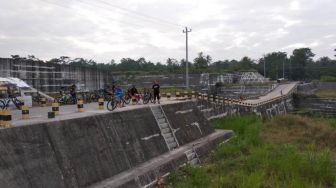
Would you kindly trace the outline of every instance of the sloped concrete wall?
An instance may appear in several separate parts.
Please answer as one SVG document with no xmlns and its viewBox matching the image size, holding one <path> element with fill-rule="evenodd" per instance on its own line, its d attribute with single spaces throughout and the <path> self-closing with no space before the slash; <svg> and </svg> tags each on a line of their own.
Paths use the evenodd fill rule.
<svg viewBox="0 0 336 188">
<path fill-rule="evenodd" d="M 59 188 L 68 187 L 85 187 L 92 184 L 113 176 L 121 172 L 132 168 L 152 158 L 169 151 L 149 107 L 134 110 L 115 113 L 110 113 L 82 118 L 38 124 L 27 126 L 9 128 L 0 130 L 0 187 L 17 188 L 24 188 L 55 187 Z M 192 103 L 181 103 L 172 105 L 165 105 L 164 108 L 170 121 L 176 132 L 178 141 L 181 145 L 204 136 L 214 131 L 197 109 Z M 194 109 L 190 113 L 175 114 L 176 111 L 186 110 L 190 108 Z M 199 128 L 189 126 L 185 126 L 197 121 Z M 203 134 L 200 134 L 200 129 Z"/>
<path fill-rule="evenodd" d="M 175 135 L 180 145 L 183 145 L 187 143 L 197 139 L 205 136 L 213 132 L 213 128 L 210 125 L 208 121 L 204 118 L 202 113 L 198 110 L 196 104 L 193 102 L 186 102 L 184 103 L 178 103 L 170 105 L 164 105 L 163 108 L 169 120 L 172 127 L 175 131 Z"/>
</svg>

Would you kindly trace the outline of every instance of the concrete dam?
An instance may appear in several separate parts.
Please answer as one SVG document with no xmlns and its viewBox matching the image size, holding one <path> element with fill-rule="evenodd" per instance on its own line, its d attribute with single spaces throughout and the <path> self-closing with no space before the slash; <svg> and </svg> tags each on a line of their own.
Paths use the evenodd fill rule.
<svg viewBox="0 0 336 188">
<path fill-rule="evenodd" d="M 71 119 L 45 122 L 22 126 L 17 126 L 0 130 L 0 156 L 1 160 L 0 171 L 1 180 L 0 187 L 7 188 L 32 188 L 53 187 L 57 188 L 84 187 L 150 187 L 158 178 L 166 175 L 173 169 L 182 165 L 196 163 L 219 143 L 228 139 L 234 134 L 230 131 L 216 131 L 210 126 L 209 122 L 198 108 L 195 102 L 190 101 L 164 105 L 154 105 L 132 110 L 111 113 L 110 112 Z"/>
</svg>

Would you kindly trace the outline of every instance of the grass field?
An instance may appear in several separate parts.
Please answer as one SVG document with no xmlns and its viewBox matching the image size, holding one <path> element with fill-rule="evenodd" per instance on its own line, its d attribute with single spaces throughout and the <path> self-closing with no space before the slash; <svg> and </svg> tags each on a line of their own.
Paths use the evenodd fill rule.
<svg viewBox="0 0 336 188">
<path fill-rule="evenodd" d="M 319 90 L 314 93 L 319 97 L 328 98 L 336 98 L 336 89 L 327 89 L 323 90 Z"/>
<path fill-rule="evenodd" d="M 263 122 L 255 116 L 248 116 L 236 118 L 218 119 L 212 121 L 213 127 L 221 129 L 231 129 L 235 131 L 236 136 L 227 143 L 218 146 L 216 150 L 205 160 L 200 167 L 191 167 L 189 166 L 173 171 L 169 177 L 169 187 L 192 188 L 197 187 L 250 188 L 257 188 L 261 187 L 268 188 L 282 188 L 286 187 L 291 188 L 336 187 L 336 165 L 335 161 L 336 147 L 336 119 L 320 119 L 303 117 L 295 115 L 278 116 L 271 121 Z"/>
</svg>

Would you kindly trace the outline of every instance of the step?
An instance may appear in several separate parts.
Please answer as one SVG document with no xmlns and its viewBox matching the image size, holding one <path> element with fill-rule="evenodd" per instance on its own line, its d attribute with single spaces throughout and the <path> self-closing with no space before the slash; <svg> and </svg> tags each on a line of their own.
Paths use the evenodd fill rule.
<svg viewBox="0 0 336 188">
<path fill-rule="evenodd" d="M 160 110 L 153 110 L 153 113 L 156 114 L 162 114 L 162 111 Z"/>
<path fill-rule="evenodd" d="M 206 106 L 202 105 L 200 105 L 196 107 L 199 109 L 200 109 Z"/>
<path fill-rule="evenodd" d="M 156 114 L 154 115 L 157 119 L 161 119 L 165 117 L 164 116 L 161 112 L 160 114 Z"/>
<path fill-rule="evenodd" d="M 167 134 L 163 134 L 163 137 L 166 139 L 171 138 L 169 137 L 173 137 L 172 133 L 165 133 Z"/>
<path fill-rule="evenodd" d="M 174 138 L 172 137 L 168 137 L 170 138 L 166 138 L 166 142 L 168 143 L 172 143 L 175 142 L 176 143 Z"/>
<path fill-rule="evenodd" d="M 196 154 L 194 152 L 187 155 L 188 162 L 189 161 L 195 158 L 196 156 Z"/>
<path fill-rule="evenodd" d="M 159 125 L 161 129 L 168 128 L 168 123 L 160 123 Z"/>
<path fill-rule="evenodd" d="M 162 134 L 171 133 L 171 130 L 167 127 L 162 129 L 161 128 L 161 132 L 164 133 Z"/>
<path fill-rule="evenodd" d="M 166 123 L 166 119 L 164 118 L 159 118 L 161 119 L 157 119 L 157 120 L 159 124 Z"/>
<path fill-rule="evenodd" d="M 193 153 L 195 152 L 191 149 L 184 152 L 186 155 L 190 155 L 188 154 Z"/>
<path fill-rule="evenodd" d="M 161 112 L 161 108 L 156 107 L 154 108 L 153 106 L 152 110 L 154 113 Z"/>
<path fill-rule="evenodd" d="M 198 164 L 199 162 L 198 158 L 195 158 L 190 161 L 188 163 L 193 166 Z"/>
<path fill-rule="evenodd" d="M 177 143 L 175 142 L 170 143 L 168 145 L 170 150 L 175 148 L 177 145 Z"/>
</svg>

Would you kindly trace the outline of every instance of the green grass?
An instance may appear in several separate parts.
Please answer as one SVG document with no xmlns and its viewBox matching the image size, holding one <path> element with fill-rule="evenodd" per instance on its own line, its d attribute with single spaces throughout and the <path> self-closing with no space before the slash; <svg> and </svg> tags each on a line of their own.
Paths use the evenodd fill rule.
<svg viewBox="0 0 336 188">
<path fill-rule="evenodd" d="M 315 95 L 319 96 L 317 97 L 328 98 L 336 98 L 336 89 L 325 89 L 323 90 L 319 90 L 315 92 Z"/>
<path fill-rule="evenodd" d="M 320 79 L 321 81 L 332 82 L 336 82 L 336 77 L 334 76 L 321 76 Z"/>
<path fill-rule="evenodd" d="M 276 118 L 270 122 L 263 123 L 261 120 L 254 116 L 250 116 L 219 119 L 213 120 L 212 123 L 215 128 L 228 129 L 234 130 L 236 135 L 227 143 L 218 146 L 203 163 L 201 167 L 186 167 L 175 171 L 169 176 L 170 187 L 184 187 L 188 188 L 205 187 L 251 188 L 260 187 L 276 187 L 281 188 L 288 187 L 292 188 L 301 187 L 336 187 L 336 173 L 334 153 L 329 147 L 333 147 L 333 143 L 322 148 L 313 143 L 320 138 L 309 134 L 296 136 L 305 136 L 310 138 L 312 142 L 296 144 L 296 141 L 291 138 L 283 139 L 281 143 L 273 142 L 273 139 L 277 138 L 278 134 L 272 132 L 275 130 L 282 132 L 286 131 L 289 133 L 294 130 L 299 131 L 299 129 L 313 131 L 319 131 L 309 122 L 315 122 L 308 119 L 290 115 Z M 323 120 L 319 126 L 325 126 L 321 131 L 331 132 L 336 131 L 332 126 L 336 121 Z M 326 141 L 335 142 L 330 137 Z M 295 125 L 295 129 L 291 130 L 291 125 Z M 266 133 L 269 137 L 264 137 Z M 315 120 L 320 122 L 322 120 Z"/>
<path fill-rule="evenodd" d="M 190 92 L 192 91 L 192 89 L 188 89 L 181 87 L 168 87 L 170 88 L 166 87 L 168 88 L 161 88 L 160 91 L 162 93 L 171 93 L 173 96 L 176 92 L 180 92 L 182 95 L 185 91 Z"/>
</svg>

